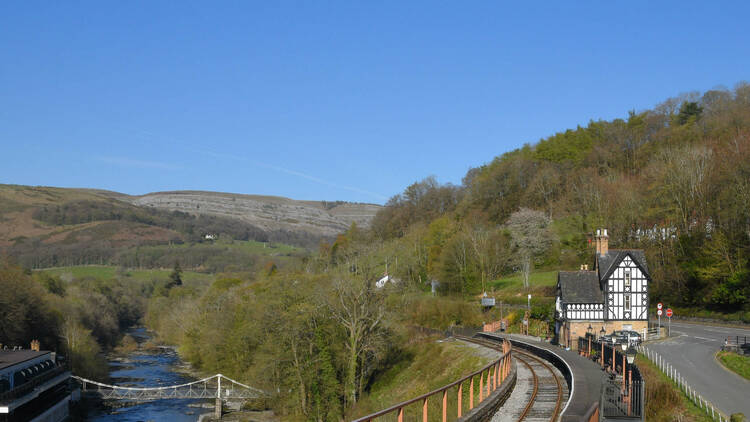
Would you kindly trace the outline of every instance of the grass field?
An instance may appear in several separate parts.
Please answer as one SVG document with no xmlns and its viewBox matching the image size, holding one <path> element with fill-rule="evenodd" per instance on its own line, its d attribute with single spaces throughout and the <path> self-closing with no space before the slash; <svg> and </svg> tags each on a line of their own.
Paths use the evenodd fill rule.
<svg viewBox="0 0 750 422">
<path fill-rule="evenodd" d="M 750 381 L 750 356 L 746 356 L 731 352 L 719 352 L 717 356 L 725 367 Z"/>
<path fill-rule="evenodd" d="M 103 279 L 110 279 L 120 276 L 142 281 L 155 280 L 167 280 L 173 269 L 127 269 L 122 273 L 118 273 L 118 267 L 114 266 L 94 265 L 79 266 L 63 267 L 39 270 L 50 274 L 63 277 L 67 275 L 78 279 L 87 277 Z M 185 284 L 208 282 L 212 280 L 215 275 L 188 271 L 182 271 L 182 279 Z"/>
<path fill-rule="evenodd" d="M 523 289 L 523 275 L 519 273 L 510 276 L 504 277 L 498 280 L 495 280 L 489 283 L 489 287 L 499 291 L 510 290 L 519 290 Z M 530 275 L 529 283 L 532 289 L 539 287 L 548 287 L 556 285 L 558 271 L 551 271 L 535 272 Z"/>
<path fill-rule="evenodd" d="M 489 290 L 495 292 L 494 295 L 497 299 L 505 303 L 512 304 L 527 304 L 527 293 L 523 286 L 523 276 L 518 273 L 489 282 Z M 532 294 L 532 305 L 548 305 L 555 302 L 555 289 L 558 271 L 543 271 L 531 273 L 529 281 L 530 285 L 530 290 L 528 293 Z"/>
</svg>

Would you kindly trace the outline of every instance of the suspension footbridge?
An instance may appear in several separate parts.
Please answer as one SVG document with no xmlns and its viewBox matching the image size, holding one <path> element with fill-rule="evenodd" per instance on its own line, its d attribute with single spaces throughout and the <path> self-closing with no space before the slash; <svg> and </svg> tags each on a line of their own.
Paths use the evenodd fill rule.
<svg viewBox="0 0 750 422">
<path fill-rule="evenodd" d="M 140 401 L 146 401 L 166 399 L 216 399 L 216 411 L 220 416 L 222 399 L 242 399 L 246 400 L 267 398 L 268 394 L 261 390 L 244 384 L 220 374 L 188 383 L 168 386 L 144 387 L 131 387 L 114 385 L 103 383 L 73 375 L 72 378 L 78 381 L 81 385 L 81 393 L 87 395 L 97 395 L 104 399 Z"/>
</svg>

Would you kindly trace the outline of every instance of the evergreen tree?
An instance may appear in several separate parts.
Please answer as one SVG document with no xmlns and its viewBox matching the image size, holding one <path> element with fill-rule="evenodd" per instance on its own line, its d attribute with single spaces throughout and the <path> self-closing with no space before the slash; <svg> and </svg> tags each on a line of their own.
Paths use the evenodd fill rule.
<svg viewBox="0 0 750 422">
<path fill-rule="evenodd" d="M 170 280 L 170 282 L 168 285 L 169 288 L 176 286 L 181 286 L 182 284 L 181 276 L 182 272 L 179 262 L 180 261 L 175 261 L 175 263 L 174 268 L 172 272 L 169 276 Z"/>
</svg>

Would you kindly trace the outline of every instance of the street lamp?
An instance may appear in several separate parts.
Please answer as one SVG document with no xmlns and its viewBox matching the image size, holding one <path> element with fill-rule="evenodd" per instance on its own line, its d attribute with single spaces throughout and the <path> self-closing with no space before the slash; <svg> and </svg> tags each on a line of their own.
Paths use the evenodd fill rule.
<svg viewBox="0 0 750 422">
<path fill-rule="evenodd" d="M 628 364 L 632 365 L 636 356 L 637 352 L 635 348 L 631 346 L 632 347 L 628 347 L 626 354 Z"/>
<path fill-rule="evenodd" d="M 622 370 L 623 384 L 622 388 L 622 392 L 624 395 L 626 384 L 626 351 L 628 348 L 628 344 L 626 339 L 626 342 L 622 343 L 621 346 L 623 358 Z"/>
<path fill-rule="evenodd" d="M 590 359 L 591 353 L 591 340 L 593 328 L 590 324 L 589 325 L 587 328 L 587 334 L 586 336 L 588 340 L 588 352 L 587 357 L 589 357 Z"/>
<path fill-rule="evenodd" d="M 631 414 L 632 394 L 632 366 L 634 362 L 637 353 L 636 349 L 631 346 L 628 348 L 626 353 L 627 361 L 630 366 L 628 370 L 628 416 L 632 415 Z"/>
<path fill-rule="evenodd" d="M 604 361 L 604 342 L 603 338 L 606 333 L 604 326 L 602 326 L 602 328 L 599 333 L 600 333 L 599 342 L 600 340 L 601 346 L 601 364 L 603 370 L 605 366 Z"/>
</svg>

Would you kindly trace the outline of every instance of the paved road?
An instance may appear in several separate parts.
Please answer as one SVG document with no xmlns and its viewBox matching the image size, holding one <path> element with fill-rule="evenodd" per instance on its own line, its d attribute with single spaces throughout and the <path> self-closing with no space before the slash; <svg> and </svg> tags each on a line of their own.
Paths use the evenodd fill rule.
<svg viewBox="0 0 750 422">
<path fill-rule="evenodd" d="M 726 414 L 741 412 L 750 417 L 750 382 L 732 373 L 728 372 L 716 362 L 713 355 L 721 348 L 727 336 L 731 335 L 750 336 L 750 329 L 743 329 L 683 323 L 677 323 L 672 321 L 672 335 L 669 339 L 649 344 L 646 347 L 657 352 L 679 372 L 692 387 Z"/>
</svg>

